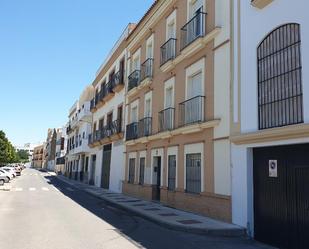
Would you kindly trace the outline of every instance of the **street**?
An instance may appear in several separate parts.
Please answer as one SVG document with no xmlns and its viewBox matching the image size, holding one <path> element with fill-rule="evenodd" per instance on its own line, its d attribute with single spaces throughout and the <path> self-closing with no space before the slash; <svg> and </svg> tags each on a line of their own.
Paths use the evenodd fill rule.
<svg viewBox="0 0 309 249">
<path fill-rule="evenodd" d="M 269 248 L 251 240 L 244 238 L 227 238 L 197 235 L 169 230 L 136 216 L 112 206 L 86 193 L 66 184 L 47 173 L 31 169 L 26 169 L 22 172 L 22 176 L 15 179 L 10 183 L 10 191 L 0 191 L 0 248 L 19 249 L 79 249 L 142 248 L 159 249 L 184 248 L 240 248 Z"/>
</svg>

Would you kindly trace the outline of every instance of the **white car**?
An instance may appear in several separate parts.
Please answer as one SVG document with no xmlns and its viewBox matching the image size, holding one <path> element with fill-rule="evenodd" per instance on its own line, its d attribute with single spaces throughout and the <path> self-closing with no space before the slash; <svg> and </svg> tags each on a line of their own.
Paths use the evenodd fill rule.
<svg viewBox="0 0 309 249">
<path fill-rule="evenodd" d="M 15 176 L 16 178 L 16 172 L 14 168 L 8 167 L 2 167 L 1 170 L 4 170 L 12 174 L 14 178 Z"/>
<path fill-rule="evenodd" d="M 0 172 L 2 173 L 8 177 L 9 177 L 9 181 L 10 180 L 14 178 L 13 174 L 7 171 L 0 168 Z"/>
<path fill-rule="evenodd" d="M 4 179 L 6 184 L 8 182 L 10 181 L 10 177 L 5 173 L 2 172 L 4 171 L 0 170 L 0 175 L 1 179 Z"/>
</svg>

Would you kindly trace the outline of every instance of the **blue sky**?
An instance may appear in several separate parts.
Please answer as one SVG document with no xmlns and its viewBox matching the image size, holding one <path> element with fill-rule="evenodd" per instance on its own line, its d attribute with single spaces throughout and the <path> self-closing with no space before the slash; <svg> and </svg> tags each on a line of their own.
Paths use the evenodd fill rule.
<svg viewBox="0 0 309 249">
<path fill-rule="evenodd" d="M 60 127 L 67 122 L 68 109 L 79 96 L 85 86 L 91 83 L 98 68 L 113 45 L 129 22 L 137 22 L 154 0 L 117 0 L 113 1 L 99 0 L 44 0 L 0 0 L 0 130 L 3 130 L 14 144 L 21 145 L 27 142 L 37 142 L 45 140 L 48 127 Z"/>
</svg>

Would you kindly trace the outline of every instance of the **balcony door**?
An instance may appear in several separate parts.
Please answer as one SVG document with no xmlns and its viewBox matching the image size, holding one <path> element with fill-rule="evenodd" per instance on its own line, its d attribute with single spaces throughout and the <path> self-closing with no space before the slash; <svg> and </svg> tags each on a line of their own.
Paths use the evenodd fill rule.
<svg viewBox="0 0 309 249">
<path fill-rule="evenodd" d="M 176 38 L 176 28 L 175 21 L 174 19 L 172 20 L 167 25 L 167 39 L 165 40 L 168 40 L 172 38 Z"/>
<path fill-rule="evenodd" d="M 203 10 L 203 4 L 204 0 L 192 0 L 188 2 L 190 3 L 189 4 L 188 8 L 189 6 L 188 20 L 190 20 L 199 13 L 201 13 Z"/>
<path fill-rule="evenodd" d="M 187 81 L 187 101 L 186 101 L 184 106 L 185 124 L 188 124 L 203 120 L 204 108 L 201 97 L 199 97 L 203 95 L 202 78 L 202 74 L 203 73 L 199 72 L 189 77 Z"/>
<path fill-rule="evenodd" d="M 131 112 L 131 123 L 137 122 L 138 120 L 138 110 L 137 106 L 133 106 L 135 107 L 132 107 Z"/>
<path fill-rule="evenodd" d="M 190 99 L 197 96 L 203 95 L 202 92 L 202 73 L 200 72 L 193 75 L 188 78 L 187 89 L 187 99 Z"/>
</svg>

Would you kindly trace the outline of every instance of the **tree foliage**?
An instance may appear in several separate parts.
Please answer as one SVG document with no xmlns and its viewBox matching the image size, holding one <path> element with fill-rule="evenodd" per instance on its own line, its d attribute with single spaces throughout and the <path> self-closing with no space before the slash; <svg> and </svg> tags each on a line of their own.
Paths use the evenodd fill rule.
<svg viewBox="0 0 309 249">
<path fill-rule="evenodd" d="M 15 149 L 11 143 L 7 138 L 5 134 L 1 129 L 0 132 L 0 164 L 12 163 L 19 162 L 20 160 L 15 150 Z"/>
</svg>

